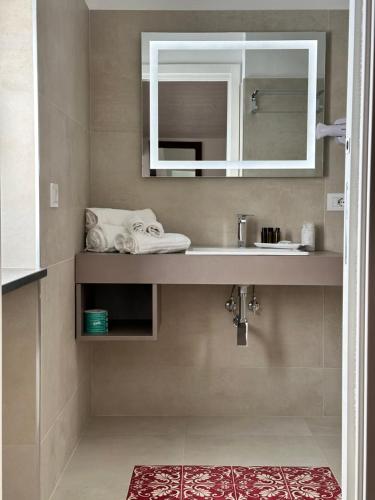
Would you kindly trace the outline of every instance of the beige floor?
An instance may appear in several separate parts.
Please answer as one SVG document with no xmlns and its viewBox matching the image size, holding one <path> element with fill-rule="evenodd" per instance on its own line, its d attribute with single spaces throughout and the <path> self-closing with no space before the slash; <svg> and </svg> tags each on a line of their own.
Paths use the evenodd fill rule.
<svg viewBox="0 0 375 500">
<path fill-rule="evenodd" d="M 91 420 L 57 487 L 51 500 L 125 500 L 129 482 L 134 465 L 151 464 L 252 465 L 293 465 L 330 466 L 338 479 L 340 478 L 340 424 L 338 419 L 329 417 L 308 419 L 304 418 L 202 417 L 177 418 L 161 417 L 96 417 Z"/>
</svg>

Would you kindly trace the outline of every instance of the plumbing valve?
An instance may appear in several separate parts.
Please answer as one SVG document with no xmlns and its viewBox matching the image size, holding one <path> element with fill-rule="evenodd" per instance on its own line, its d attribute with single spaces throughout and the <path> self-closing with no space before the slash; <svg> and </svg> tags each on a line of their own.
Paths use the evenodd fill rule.
<svg viewBox="0 0 375 500">
<path fill-rule="evenodd" d="M 225 306 L 226 310 L 230 312 L 233 312 L 235 309 L 235 302 L 233 297 L 231 297 L 226 301 Z"/>
<path fill-rule="evenodd" d="M 225 309 L 230 312 L 234 312 L 236 309 L 236 302 L 234 298 L 235 284 L 232 288 L 230 297 L 229 298 L 226 302 L 225 305 Z"/>
<path fill-rule="evenodd" d="M 252 298 L 248 305 L 248 309 L 255 315 L 260 309 L 260 303 L 259 303 L 255 294 L 255 286 L 253 286 L 253 289 Z"/>
<path fill-rule="evenodd" d="M 247 346 L 248 342 L 249 322 L 248 323 L 247 312 L 248 310 L 252 311 L 254 315 L 260 310 L 260 304 L 257 300 L 255 293 L 255 285 L 252 289 L 252 299 L 248 304 L 248 286 L 244 285 L 233 285 L 230 296 L 225 303 L 225 309 L 231 313 L 233 317 L 233 324 L 237 331 L 237 346 Z"/>
</svg>

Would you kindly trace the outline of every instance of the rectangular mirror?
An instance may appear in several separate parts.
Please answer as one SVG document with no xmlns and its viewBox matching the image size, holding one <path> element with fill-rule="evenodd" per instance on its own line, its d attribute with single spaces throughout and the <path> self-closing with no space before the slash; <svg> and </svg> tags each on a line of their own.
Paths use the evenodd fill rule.
<svg viewBox="0 0 375 500">
<path fill-rule="evenodd" d="M 315 139 L 316 122 L 324 120 L 325 33 L 142 33 L 142 92 L 143 110 L 142 167 L 144 176 L 173 177 L 251 177 L 321 176 L 323 172 L 323 142 Z"/>
</svg>

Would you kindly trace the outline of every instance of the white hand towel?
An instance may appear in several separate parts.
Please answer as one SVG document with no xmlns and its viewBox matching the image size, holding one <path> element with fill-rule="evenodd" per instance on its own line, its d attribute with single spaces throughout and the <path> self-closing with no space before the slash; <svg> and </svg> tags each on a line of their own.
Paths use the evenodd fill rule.
<svg viewBox="0 0 375 500">
<path fill-rule="evenodd" d="M 128 216 L 127 221 L 125 228 L 129 233 L 133 233 L 144 232 L 148 233 L 153 236 L 159 237 L 164 233 L 164 229 L 161 223 L 158 222 L 153 212 L 152 212 L 147 209 L 143 211 L 134 211 Z"/>
<path fill-rule="evenodd" d="M 116 251 L 114 242 L 117 235 L 124 232 L 124 228 L 122 226 L 106 224 L 101 224 L 103 225 L 98 225 L 88 231 L 86 238 L 86 247 L 88 251 L 95 252 L 112 252 Z"/>
<path fill-rule="evenodd" d="M 118 234 L 115 238 L 115 249 L 121 253 L 143 254 L 160 253 L 170 253 L 179 252 L 187 249 L 192 244 L 189 238 L 181 234 L 173 233 L 166 233 L 160 237 L 156 238 L 146 233 L 138 233 L 128 234 L 124 233 L 122 234 Z"/>
<path fill-rule="evenodd" d="M 156 221 L 147 225 L 146 229 L 146 233 L 147 233 L 154 237 L 160 237 L 164 235 L 165 233 L 164 229 L 161 223 L 157 221 Z"/>
<path fill-rule="evenodd" d="M 136 216 L 150 223 L 157 220 L 154 213 L 151 209 L 137 210 L 124 210 L 120 209 L 98 208 L 86 208 L 86 231 L 88 231 L 97 225 L 109 224 L 127 227 L 129 217 L 133 217 Z"/>
<path fill-rule="evenodd" d="M 151 210 L 147 209 L 143 211 L 135 211 L 130 213 L 127 217 L 126 221 L 125 228 L 129 233 L 138 232 L 146 232 L 148 227 L 155 223 L 157 223 L 155 215 Z"/>
</svg>

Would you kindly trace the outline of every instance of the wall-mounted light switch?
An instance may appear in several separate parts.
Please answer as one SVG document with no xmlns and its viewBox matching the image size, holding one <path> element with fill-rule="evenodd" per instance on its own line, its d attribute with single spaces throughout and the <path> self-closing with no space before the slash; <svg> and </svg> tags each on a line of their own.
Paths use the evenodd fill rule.
<svg viewBox="0 0 375 500">
<path fill-rule="evenodd" d="M 53 208 L 58 208 L 59 206 L 59 185 L 56 183 L 50 183 L 50 207 Z"/>
<path fill-rule="evenodd" d="M 328 193 L 327 196 L 327 211 L 344 211 L 345 201 L 344 193 Z"/>
</svg>

